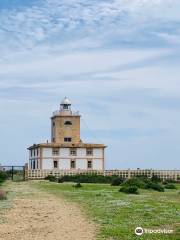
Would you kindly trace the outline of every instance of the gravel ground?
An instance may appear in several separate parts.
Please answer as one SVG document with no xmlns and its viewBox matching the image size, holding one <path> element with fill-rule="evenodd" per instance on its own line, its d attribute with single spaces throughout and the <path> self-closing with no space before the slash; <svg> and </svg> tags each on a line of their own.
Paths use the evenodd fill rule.
<svg viewBox="0 0 180 240">
<path fill-rule="evenodd" d="M 3 223 L 0 224 L 0 240 L 66 240 L 87 240 L 94 240 L 96 239 L 95 235 L 96 231 L 94 224 L 92 224 L 74 203 L 66 202 L 64 199 L 58 198 L 50 194 L 45 193 L 32 188 L 28 182 L 24 182 L 20 183 L 8 183 L 8 191 L 11 191 L 11 193 L 15 194 L 15 198 L 12 200 L 13 202 L 12 208 L 3 210 Z"/>
</svg>

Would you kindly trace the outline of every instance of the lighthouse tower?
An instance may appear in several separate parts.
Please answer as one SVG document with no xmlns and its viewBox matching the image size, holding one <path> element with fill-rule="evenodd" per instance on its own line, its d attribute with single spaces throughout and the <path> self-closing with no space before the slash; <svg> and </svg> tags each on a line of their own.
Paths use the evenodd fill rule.
<svg viewBox="0 0 180 240">
<path fill-rule="evenodd" d="M 66 96 L 62 101 L 60 105 L 60 109 L 59 110 L 54 112 L 52 117 L 51 118 L 51 142 L 56 143 L 79 143 L 80 141 L 80 116 L 78 112 L 72 112 L 71 107 L 71 103 L 70 101 Z"/>
<path fill-rule="evenodd" d="M 65 171 L 96 170 L 104 170 L 104 151 L 106 147 L 104 144 L 96 143 L 86 143 L 81 141 L 80 134 L 80 116 L 79 112 L 73 112 L 71 108 L 71 101 L 66 97 L 61 101 L 59 109 L 52 114 L 51 121 L 51 142 L 41 143 L 32 145 L 28 148 L 29 152 L 29 168 L 33 170 L 56 170 Z"/>
</svg>

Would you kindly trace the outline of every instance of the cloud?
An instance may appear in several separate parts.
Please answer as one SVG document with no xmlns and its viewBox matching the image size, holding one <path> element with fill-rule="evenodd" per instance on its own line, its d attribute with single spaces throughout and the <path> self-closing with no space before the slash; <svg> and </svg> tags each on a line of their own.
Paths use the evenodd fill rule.
<svg viewBox="0 0 180 240">
<path fill-rule="evenodd" d="M 162 26 L 164 26 L 165 20 L 171 22 L 171 30 L 177 31 L 178 26 L 173 23 L 179 21 L 179 14 L 173 14 L 180 5 L 178 1 L 174 0 L 154 1 L 125 0 L 105 1 L 64 1 L 51 0 L 47 1 L 42 1 L 34 2 L 30 5 L 26 3 L 20 9 L 17 4 L 14 7 L 1 10 L 0 21 L 0 29 L 1 33 L 0 41 L 1 45 L 6 40 L 6 45 L 2 52 L 10 54 L 12 50 L 17 51 L 24 50 L 28 51 L 43 46 L 52 51 L 64 43 L 69 44 L 70 49 L 82 48 L 81 43 L 85 42 L 85 47 L 93 48 L 107 46 L 105 47 L 142 45 L 157 46 L 162 44 L 158 37 L 157 33 L 161 31 Z M 164 34 L 169 34 L 168 29 L 164 29 Z M 165 41 L 163 45 L 168 45 L 170 41 Z M 78 46 L 73 46 L 74 41 Z M 163 17 L 166 12 L 166 18 Z"/>
<path fill-rule="evenodd" d="M 12 1 L 0 1 L 0 48 L 1 52 L 0 61 L 0 112 L 1 116 L 0 127 L 3 137 L 0 141 L 1 147 L 1 154 L 4 162 L 14 160 L 14 163 L 23 163 L 26 158 L 26 147 L 35 142 L 42 142 L 49 138 L 50 128 L 49 118 L 53 110 L 57 109 L 61 98 L 67 95 L 73 100 L 73 108 L 82 112 L 82 138 L 88 141 L 103 141 L 109 146 L 107 150 L 107 167 L 162 167 L 170 168 L 172 164 L 170 157 L 172 152 L 174 166 L 179 166 L 179 124 L 180 116 L 179 111 L 180 105 L 179 90 L 179 24 L 180 20 L 179 15 L 180 2 L 176 0 L 113 0 L 70 0 L 62 1 L 56 0 Z M 9 144 L 9 139 L 17 142 L 7 157 L 3 148 Z M 87 130 L 83 120 L 93 131 Z"/>
</svg>

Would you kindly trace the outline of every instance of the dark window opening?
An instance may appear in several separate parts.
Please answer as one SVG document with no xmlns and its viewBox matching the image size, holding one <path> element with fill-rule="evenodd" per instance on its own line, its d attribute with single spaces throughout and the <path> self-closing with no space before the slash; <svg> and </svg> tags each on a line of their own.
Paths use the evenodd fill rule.
<svg viewBox="0 0 180 240">
<path fill-rule="evenodd" d="M 69 108 L 67 104 L 66 106 L 64 103 L 63 108 L 64 109 L 68 109 Z"/>
<path fill-rule="evenodd" d="M 88 169 L 91 169 L 92 167 L 92 161 L 90 160 L 88 160 Z"/>
<path fill-rule="evenodd" d="M 92 156 L 93 154 L 93 149 L 91 148 L 87 148 L 86 151 L 86 155 L 88 156 Z"/>
<path fill-rule="evenodd" d="M 75 160 L 71 160 L 71 167 L 73 170 L 76 166 L 75 165 Z"/>
<path fill-rule="evenodd" d="M 59 155 L 59 149 L 57 148 L 53 148 L 52 151 L 52 155 Z"/>
<path fill-rule="evenodd" d="M 70 155 L 72 156 L 76 156 L 77 154 L 77 149 L 73 148 L 71 148 L 70 151 Z"/>
<path fill-rule="evenodd" d="M 72 125 L 72 122 L 70 121 L 65 121 L 64 125 Z"/>
<path fill-rule="evenodd" d="M 34 171 L 35 167 L 35 159 L 33 162 L 33 167 L 32 167 Z"/>
<path fill-rule="evenodd" d="M 54 168 L 57 168 L 58 166 L 58 161 L 54 161 Z"/>
<path fill-rule="evenodd" d="M 64 142 L 71 142 L 72 139 L 69 137 L 65 137 L 64 140 Z"/>
</svg>

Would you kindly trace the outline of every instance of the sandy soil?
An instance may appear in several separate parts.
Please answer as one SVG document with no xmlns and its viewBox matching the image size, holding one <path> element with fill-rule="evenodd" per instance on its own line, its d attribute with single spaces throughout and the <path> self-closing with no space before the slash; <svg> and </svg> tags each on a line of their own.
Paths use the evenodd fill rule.
<svg viewBox="0 0 180 240">
<path fill-rule="evenodd" d="M 10 183 L 9 190 L 16 192 L 16 196 L 13 201 L 13 207 L 10 209 L 5 211 L 3 215 L 4 221 L 0 226 L 0 240 L 68 240 L 79 240 L 83 239 L 92 240 L 96 239 L 95 234 L 95 226 L 87 220 L 86 216 L 79 210 L 78 206 L 65 201 L 65 200 L 43 192 L 40 192 L 33 188 L 27 183 Z"/>
</svg>

